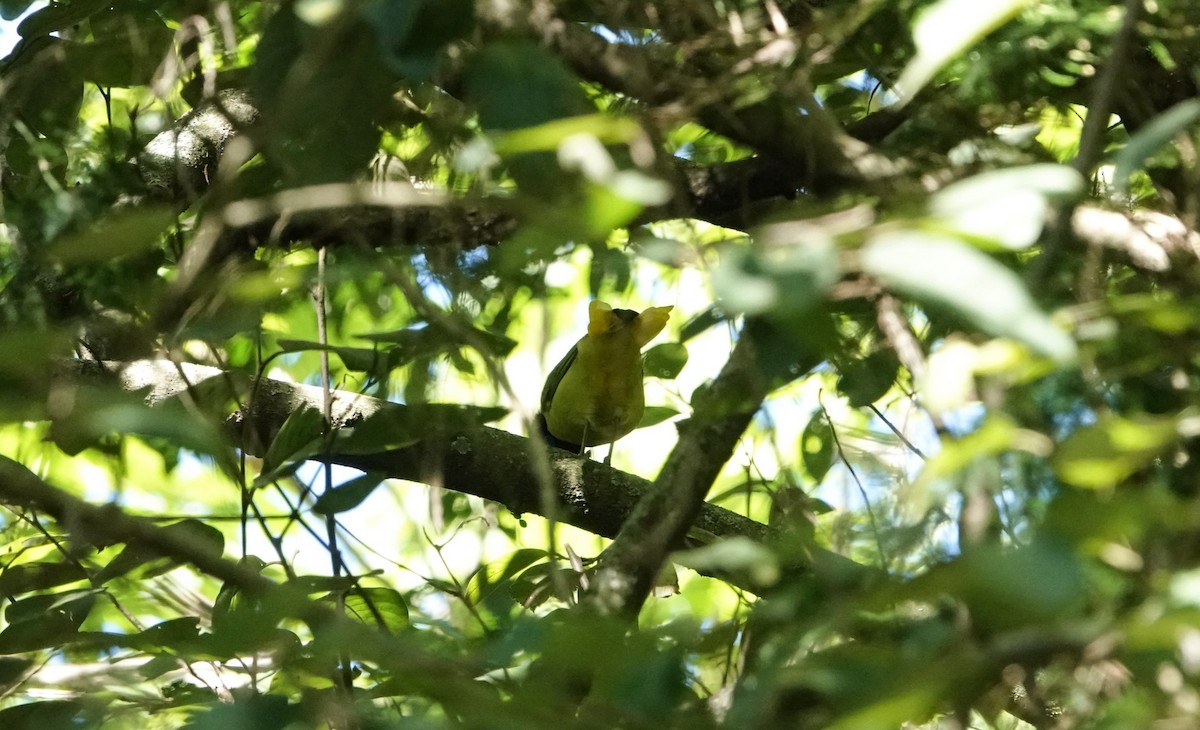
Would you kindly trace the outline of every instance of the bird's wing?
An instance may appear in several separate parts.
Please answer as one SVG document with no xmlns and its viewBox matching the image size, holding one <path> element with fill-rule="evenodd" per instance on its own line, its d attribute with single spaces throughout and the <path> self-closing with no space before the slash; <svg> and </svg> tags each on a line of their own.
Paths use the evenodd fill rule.
<svg viewBox="0 0 1200 730">
<path fill-rule="evenodd" d="M 547 378 L 541 396 L 540 409 L 543 414 L 549 410 L 555 394 L 559 385 L 574 362 L 578 354 L 578 346 L 574 345 L 553 369 Z"/>
</svg>

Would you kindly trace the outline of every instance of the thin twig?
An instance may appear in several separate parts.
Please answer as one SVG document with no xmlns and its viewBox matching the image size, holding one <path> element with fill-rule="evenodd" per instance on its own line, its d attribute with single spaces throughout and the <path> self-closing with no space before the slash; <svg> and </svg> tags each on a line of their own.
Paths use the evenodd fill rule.
<svg viewBox="0 0 1200 730">
<path fill-rule="evenodd" d="M 330 379 L 328 348 L 329 347 L 326 304 L 327 262 L 327 247 L 320 247 L 317 251 L 318 256 L 317 279 L 313 294 L 320 349 L 319 354 L 322 394 L 322 413 L 326 434 L 325 443 L 327 447 L 330 442 L 333 431 L 332 414 L 332 389 Z M 329 513 L 325 518 L 328 548 L 330 555 L 332 576 L 337 579 L 342 573 L 342 562 L 337 541 L 337 523 L 335 513 Z M 351 692 L 353 685 L 353 673 L 349 656 L 343 650 L 339 655 L 341 685 L 344 691 Z M 324 481 L 323 494 L 329 494 L 333 491 L 332 466 L 327 453 L 327 448 L 323 448 L 322 460 Z M 339 613 L 345 612 L 345 593 L 335 590 L 335 610 Z"/>
<path fill-rule="evenodd" d="M 830 429 L 839 458 L 846 467 L 857 487 L 864 501 L 879 555 L 881 568 L 886 572 L 888 568 L 888 561 L 882 542 L 880 529 L 870 500 L 856 471 L 846 456 L 835 426 L 825 406 L 818 400 L 820 408 Z"/>
<path fill-rule="evenodd" d="M 923 461 L 927 460 L 926 455 L 917 447 L 909 441 L 906 437 L 873 403 L 868 406 L 876 416 L 887 425 L 892 432 L 900 439 L 902 443 Z"/>
</svg>

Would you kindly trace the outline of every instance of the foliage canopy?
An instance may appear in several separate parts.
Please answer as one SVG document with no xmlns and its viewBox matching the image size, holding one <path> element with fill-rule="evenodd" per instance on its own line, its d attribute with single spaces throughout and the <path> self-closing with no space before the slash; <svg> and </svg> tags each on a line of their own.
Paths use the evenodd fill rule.
<svg viewBox="0 0 1200 730">
<path fill-rule="evenodd" d="M 1200 713 L 1200 330 L 1197 142 L 1200 7 L 1187 0 L 664 0 L 645 3 L 561 0 L 0 0 L 0 16 L 19 38 L 0 70 L 0 727 L 678 728 L 1079 728 L 1181 726 Z M 599 297 L 632 308 L 674 306 L 666 337 L 646 350 L 647 410 L 642 429 L 617 445 L 613 468 L 527 439 L 545 372 L 581 333 L 588 300 Z"/>
</svg>

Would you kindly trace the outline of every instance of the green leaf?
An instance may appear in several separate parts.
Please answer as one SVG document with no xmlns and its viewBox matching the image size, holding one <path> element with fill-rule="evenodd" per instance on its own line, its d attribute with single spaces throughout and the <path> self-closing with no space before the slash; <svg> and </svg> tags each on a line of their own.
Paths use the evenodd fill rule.
<svg viewBox="0 0 1200 730">
<path fill-rule="evenodd" d="M 149 84 L 171 48 L 174 34 L 154 12 L 144 11 L 139 13 L 106 14 L 92 17 L 91 24 L 96 40 L 72 46 L 69 61 L 86 81 L 105 87 L 130 87 Z"/>
<path fill-rule="evenodd" d="M 358 506 L 384 481 L 386 475 L 378 473 L 368 473 L 346 482 L 322 494 L 313 505 L 313 511 L 319 514 L 330 515 L 348 511 Z"/>
<path fill-rule="evenodd" d="M 28 702 L 0 710 L 0 726 L 9 730 L 66 730 L 85 726 L 78 720 L 86 708 L 82 702 L 71 700 L 50 700 L 38 702 Z"/>
<path fill-rule="evenodd" d="M 163 527 L 164 533 L 187 543 L 194 552 L 210 557 L 221 557 L 224 549 L 224 537 L 219 530 L 196 519 L 189 518 Z M 127 546 L 95 575 L 94 580 L 99 583 L 104 583 L 114 578 L 128 573 L 146 564 L 161 559 L 161 553 L 154 549 L 139 543 L 134 543 Z M 179 563 L 172 558 L 156 569 L 160 572 L 176 567 Z"/>
<path fill-rule="evenodd" d="M 1142 417 L 1133 419 L 1116 416 L 1103 417 L 1098 423 L 1080 429 L 1065 440 L 1055 451 L 1052 462 L 1056 474 L 1065 482 L 1081 488 L 1100 489 L 1112 488 L 1148 465 L 1179 441 L 1178 426 L 1175 419 Z"/>
<path fill-rule="evenodd" d="M 900 92 L 900 104 L 907 103 L 945 65 L 1016 15 L 1028 4 L 1028 0 L 940 0 L 920 14 L 913 27 L 913 39 L 917 53 L 902 72 L 896 84 Z"/>
<path fill-rule="evenodd" d="M 776 557 L 772 551 L 763 545 L 744 537 L 734 537 L 718 541 L 713 544 L 673 554 L 672 559 L 679 564 L 701 572 L 715 571 L 745 576 L 754 586 L 769 586 L 777 582 L 782 573 Z"/>
<path fill-rule="evenodd" d="M 663 406 L 648 406 L 644 409 L 642 418 L 636 428 L 643 428 L 656 425 L 672 418 L 681 412 L 674 408 Z"/>
<path fill-rule="evenodd" d="M 1021 279 L 1014 273 L 987 255 L 953 238 L 906 229 L 882 229 L 873 235 L 861 254 L 862 267 L 889 288 L 925 303 L 946 309 L 964 321 L 992 335 L 1013 338 L 1061 365 L 1072 363 L 1078 355 L 1074 340 L 1037 307 Z"/>
<path fill-rule="evenodd" d="M 55 562 L 30 562 L 7 567 L 0 573 L 0 595 L 12 596 L 37 590 L 42 590 L 87 579 L 86 572 L 75 563 Z"/>
<path fill-rule="evenodd" d="M 379 372 L 383 369 L 390 369 L 390 362 L 389 351 L 375 348 L 366 348 L 326 345 L 318 342 L 290 339 L 279 339 L 277 344 L 281 352 L 324 351 L 335 354 L 342 362 L 345 368 L 352 371 L 374 373 Z"/>
<path fill-rule="evenodd" d="M 19 24 L 17 31 L 23 39 L 46 35 L 69 28 L 82 22 L 92 15 L 105 9 L 112 5 L 112 0 L 75 0 L 69 3 L 52 3 L 29 15 Z M 4 0 L 0 5 L 0 16 L 11 20 L 7 14 L 9 7 L 14 9 L 23 6 L 21 13 L 32 3 L 25 0 Z"/>
<path fill-rule="evenodd" d="M 77 122 L 84 91 L 83 79 L 68 59 L 73 43 L 55 37 L 41 36 L 22 43 L 22 52 L 6 64 L 4 71 L 6 86 L 4 92 L 5 108 L 15 113 L 34 131 L 50 138 L 58 139 Z"/>
<path fill-rule="evenodd" d="M 32 4 L 34 0 L 0 0 L 0 18 L 9 21 L 14 20 L 22 15 Z M 103 0 L 106 4 L 109 0 Z"/>
<path fill-rule="evenodd" d="M 379 40 L 367 20 L 343 11 L 338 21 L 316 31 L 296 16 L 291 7 L 285 6 L 273 13 L 256 45 L 251 87 L 265 122 L 272 131 L 265 138 L 263 154 L 287 187 L 345 181 L 363 172 L 379 148 L 381 119 L 390 107 L 396 80 L 385 58 Z"/>
<path fill-rule="evenodd" d="M 864 358 L 851 361 L 839 367 L 841 374 L 838 380 L 838 389 L 847 396 L 850 406 L 856 408 L 866 407 L 874 403 L 884 396 L 891 388 L 899 374 L 900 363 L 894 353 L 888 349 L 870 354 Z"/>
<path fill-rule="evenodd" d="M 717 325 L 730 320 L 730 316 L 722 310 L 719 306 L 714 304 L 708 307 L 688 320 L 680 329 L 680 342 L 683 343 Z"/>
<path fill-rule="evenodd" d="M 413 81 L 428 81 L 436 70 L 445 46 L 468 33 L 474 23 L 474 3 L 469 0 L 409 0 L 403 3 L 392 0 L 371 0 L 362 10 L 363 15 L 375 30 L 388 65 L 397 73 Z"/>
<path fill-rule="evenodd" d="M 494 561 L 483 566 L 472 575 L 466 585 L 466 598 L 470 604 L 477 605 L 486 601 L 491 594 L 531 566 L 546 559 L 547 555 L 545 550 L 530 548 L 524 548 L 512 552 L 506 561 Z"/>
<path fill-rule="evenodd" d="M 260 477 L 255 481 L 275 479 L 274 474 L 287 462 L 295 463 L 303 460 L 317 453 L 326 428 L 326 424 L 322 413 L 315 408 L 305 406 L 289 415 L 269 447 L 264 457 Z"/>
<path fill-rule="evenodd" d="M 972 623 L 987 631 L 1015 630 L 1045 624 L 1064 624 L 1083 603 L 1085 580 L 1082 567 L 1074 554 L 1066 544 L 1048 540 L 1037 540 L 1030 544 L 1015 548 L 991 544 L 979 547 L 948 563 L 935 567 L 912 581 L 903 591 L 903 595 L 923 600 L 939 600 L 942 594 L 959 596 L 970 609 Z"/>
<path fill-rule="evenodd" d="M 1113 181 L 1118 191 L 1124 192 L 1128 190 L 1131 176 L 1137 170 L 1143 168 L 1147 160 L 1174 137 L 1195 123 L 1200 117 L 1200 99 L 1193 98 L 1180 102 L 1153 119 L 1130 138 L 1128 143 L 1116 154 Z"/>
<path fill-rule="evenodd" d="M 0 654 L 13 654 L 66 645 L 77 637 L 79 627 L 87 617 L 95 604 L 96 594 L 90 590 L 44 595 L 36 595 L 9 604 L 5 610 L 5 615 L 8 625 L 0 634 Z"/>
<path fill-rule="evenodd" d="M 393 589 L 380 587 L 359 588 L 352 590 L 344 596 L 344 604 L 347 615 L 367 624 L 381 626 L 394 634 L 402 632 L 410 626 L 409 609 L 401 594 Z"/>
<path fill-rule="evenodd" d="M 823 411 L 818 411 L 812 415 L 801 436 L 799 445 L 800 455 L 806 470 L 816 483 L 820 483 L 834 463 L 835 444 L 832 429 Z"/>
<path fill-rule="evenodd" d="M 172 206 L 159 205 L 125 209 L 112 213 L 86 229 L 64 236 L 53 243 L 50 248 L 50 256 L 65 264 L 105 261 L 147 251 L 155 247 L 176 218 L 176 211 Z"/>
<path fill-rule="evenodd" d="M 481 125 L 488 130 L 515 130 L 559 119 L 589 114 L 596 110 L 577 79 L 559 58 L 531 41 L 513 40 L 489 43 L 475 56 L 466 74 L 466 88 L 468 96 L 476 105 Z"/>
<path fill-rule="evenodd" d="M 678 376 L 688 361 L 688 352 L 685 346 L 680 343 L 663 343 L 653 347 L 644 354 L 643 359 L 644 372 L 646 376 L 664 379 L 674 379 Z"/>
<path fill-rule="evenodd" d="M 934 194 L 928 203 L 931 214 L 958 232 L 990 242 L 994 242 L 1006 249 L 1022 249 L 1033 245 L 1040 236 L 1045 222 L 1047 203 L 1077 198 L 1084 192 L 1084 179 L 1075 169 L 1064 165 L 1040 164 L 990 171 L 952 184 Z"/>
<path fill-rule="evenodd" d="M 412 404 L 414 405 L 386 407 L 368 417 L 351 429 L 342 429 L 337 433 L 336 449 L 341 453 L 375 453 L 404 447 L 430 438 L 465 432 L 507 415 L 507 409 L 499 407 L 481 407 L 450 404 Z"/>
<path fill-rule="evenodd" d="M 831 238 L 814 240 L 774 246 L 769 250 L 761 252 L 742 246 L 725 247 L 722 264 L 712 273 L 712 286 L 724 310 L 745 314 L 758 314 L 769 312 L 781 316 L 807 315 L 841 277 L 836 248 Z"/>
<path fill-rule="evenodd" d="M 205 419 L 204 415 L 188 409 L 177 401 L 170 401 L 154 406 L 148 405 L 141 394 L 96 387 L 79 389 L 73 400 L 72 409 L 53 420 L 50 437 L 66 452 L 74 454 L 94 445 L 111 434 L 125 435 L 136 434 L 147 437 L 168 439 L 173 444 L 222 459 L 228 454 L 225 444 L 225 435 L 215 423 Z"/>
</svg>

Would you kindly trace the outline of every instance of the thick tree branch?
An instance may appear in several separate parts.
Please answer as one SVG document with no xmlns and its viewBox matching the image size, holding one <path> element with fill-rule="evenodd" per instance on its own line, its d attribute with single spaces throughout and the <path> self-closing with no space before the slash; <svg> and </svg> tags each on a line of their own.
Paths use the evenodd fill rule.
<svg viewBox="0 0 1200 730">
<path fill-rule="evenodd" d="M 679 546 L 705 504 L 704 499 L 724 465 L 728 462 L 745 430 L 775 383 L 760 361 L 760 344 L 754 334 L 757 325 L 752 323 L 743 329 L 728 361 L 714 382 L 693 397 L 693 417 L 680 425 L 680 439 L 661 471 L 653 487 L 634 509 L 611 546 L 603 555 L 589 599 L 594 609 L 605 615 L 636 615 L 653 586 L 655 577 L 670 551 Z"/>
<path fill-rule="evenodd" d="M 332 463 L 385 473 L 389 477 L 439 485 L 504 504 L 515 512 L 542 513 L 537 481 L 524 437 L 480 426 L 468 429 L 442 432 L 428 428 L 428 437 L 418 443 L 383 453 L 367 454 L 329 453 Z M 145 393 L 147 403 L 156 407 L 181 398 L 195 398 L 198 405 L 221 404 L 240 394 L 245 405 L 228 422 L 241 449 L 260 455 L 290 414 L 301 409 L 322 407 L 321 388 L 265 378 L 254 380 L 212 367 L 158 360 L 110 364 L 72 360 L 71 369 L 87 383 L 114 377 L 120 388 Z M 551 465 L 559 502 L 558 520 L 607 537 L 615 536 L 639 499 L 649 491 L 649 482 L 598 463 L 552 449 Z M 767 526 L 706 502 L 701 501 L 690 510 L 687 522 L 717 537 L 743 536 L 761 543 L 772 539 Z M 332 391 L 332 422 L 339 428 L 356 425 L 385 410 L 403 411 L 403 406 L 344 391 Z M 670 549 L 681 547 L 682 539 L 670 541 Z"/>
</svg>

